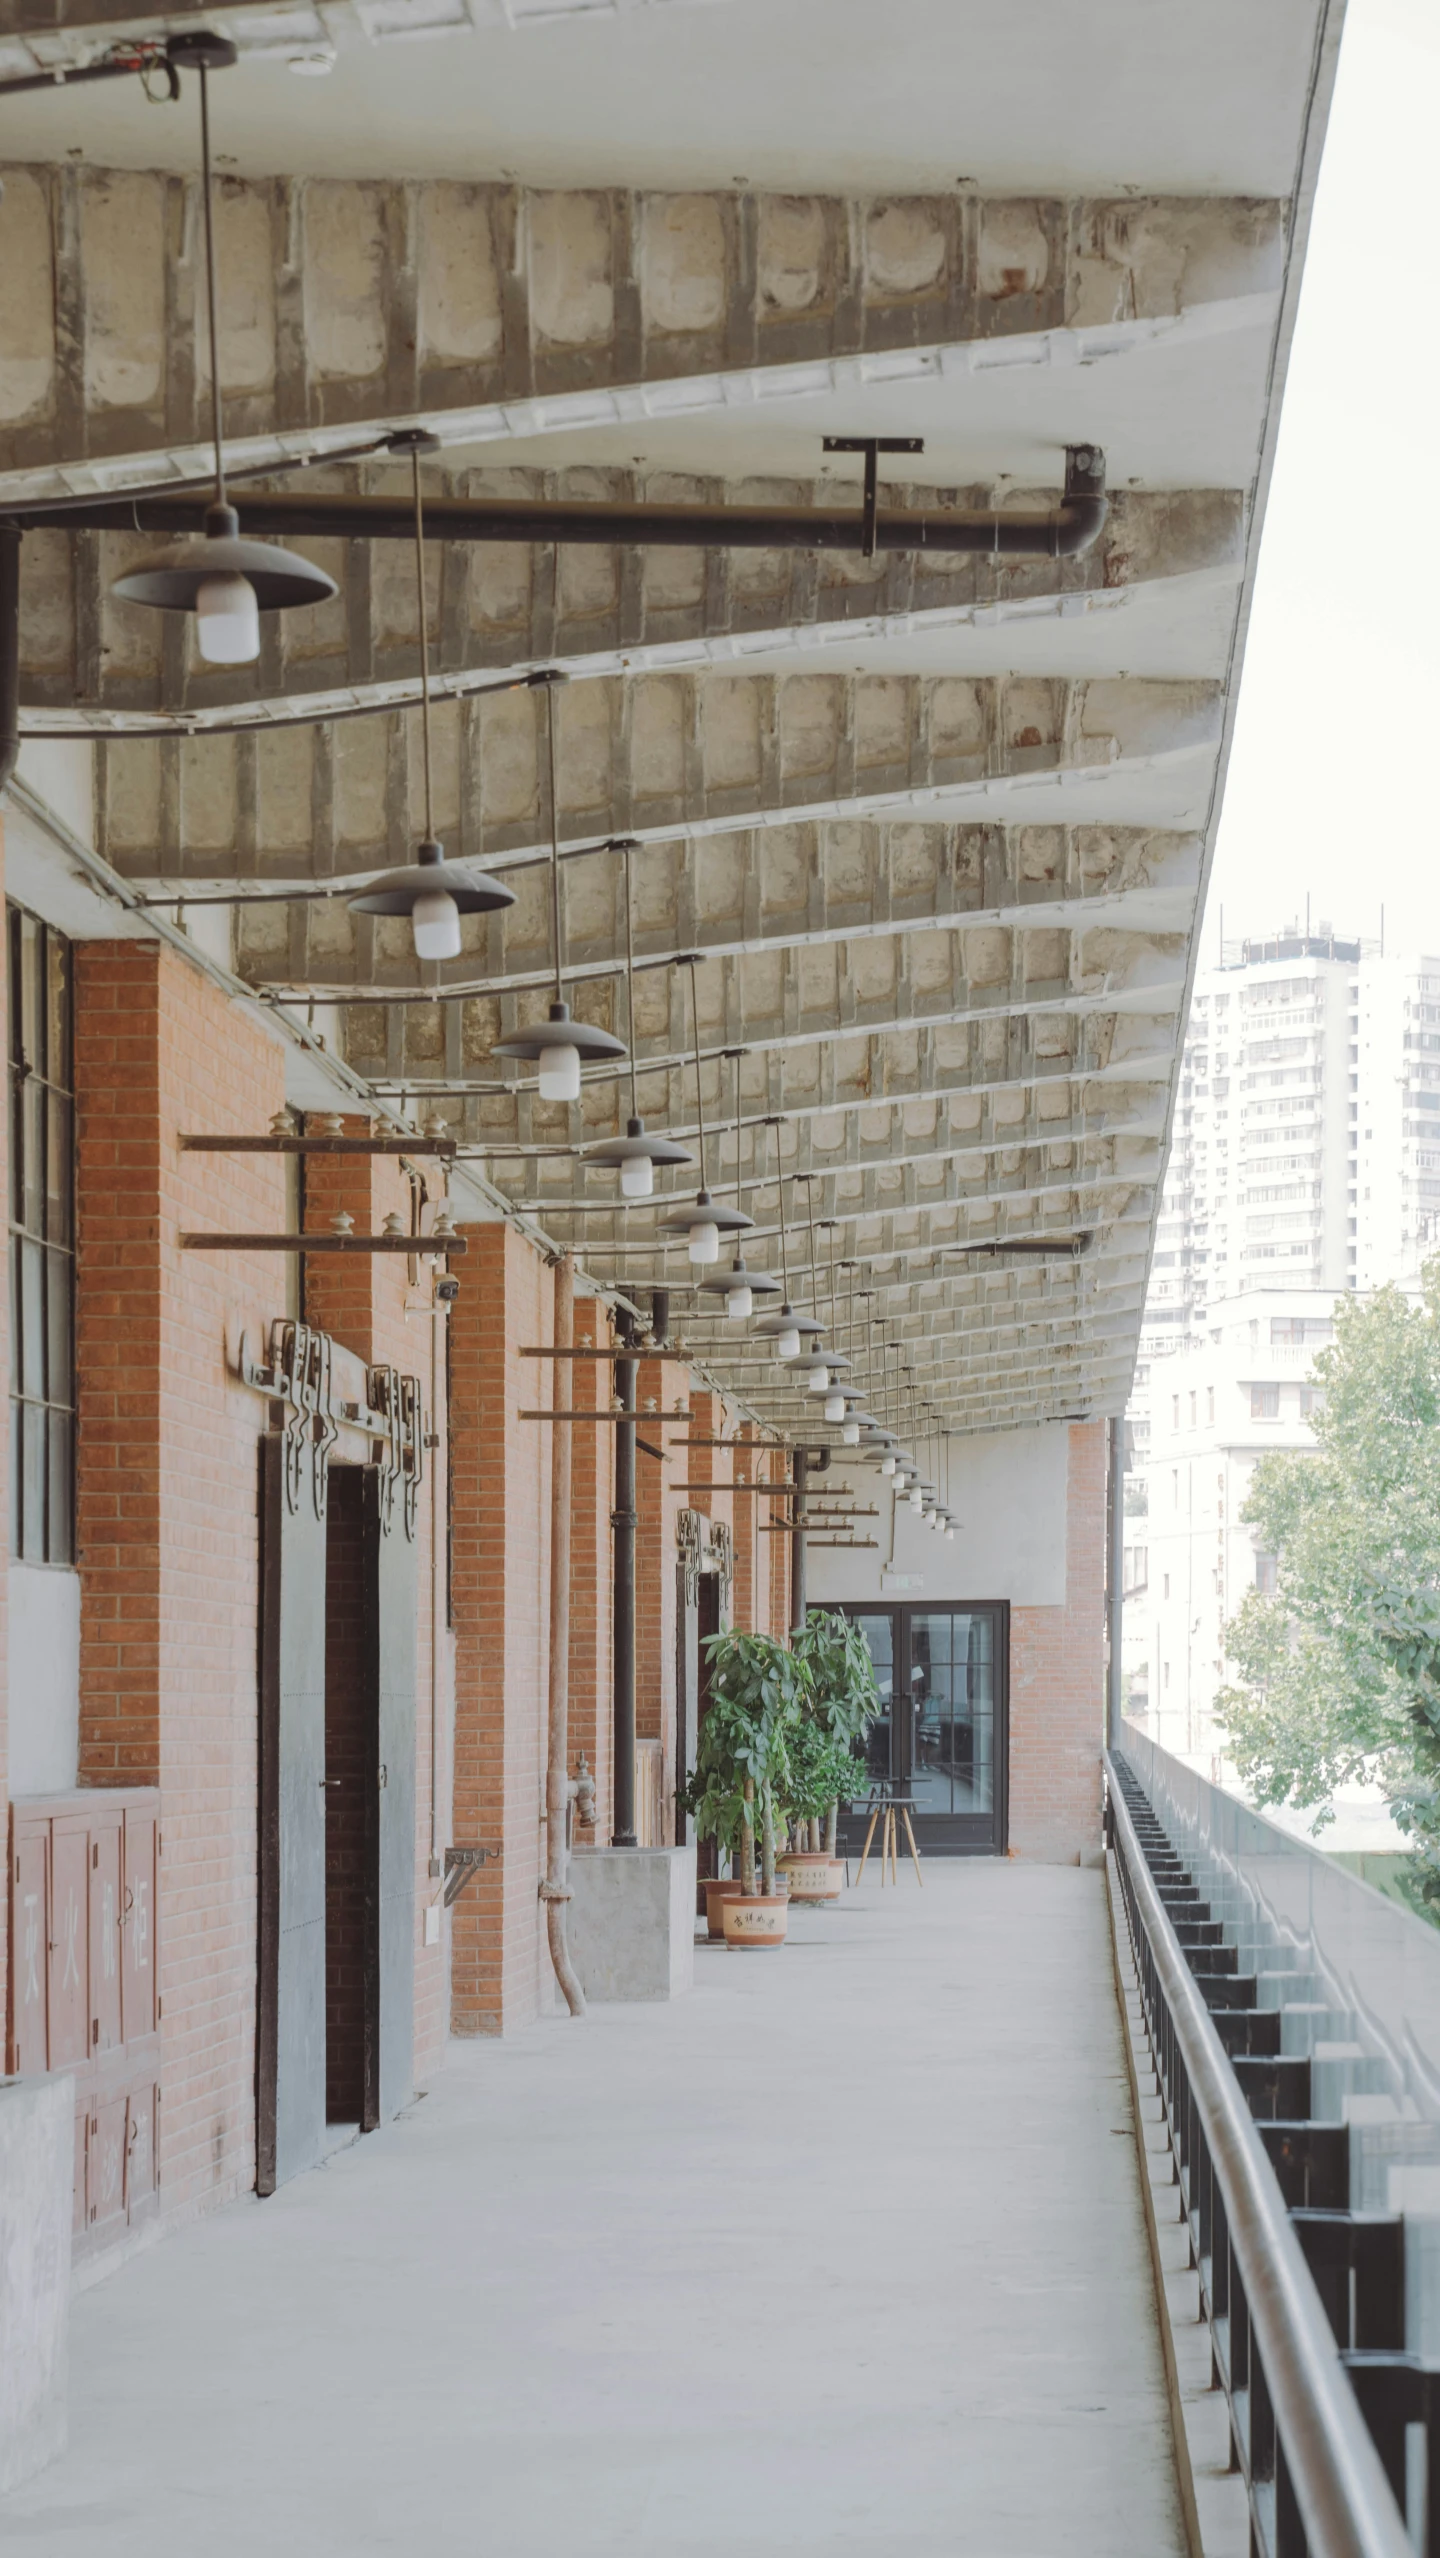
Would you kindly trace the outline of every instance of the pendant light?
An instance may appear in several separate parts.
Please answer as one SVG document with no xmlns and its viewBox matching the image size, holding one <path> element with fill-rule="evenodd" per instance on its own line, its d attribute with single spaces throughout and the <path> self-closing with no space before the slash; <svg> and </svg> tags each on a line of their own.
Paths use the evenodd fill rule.
<svg viewBox="0 0 1440 2558">
<path fill-rule="evenodd" d="M 540 1099 L 551 1102 L 574 1103 L 580 1099 L 582 1063 L 623 1057 L 624 1044 L 603 1029 L 572 1019 L 562 993 L 562 935 L 554 690 L 566 678 L 551 671 L 545 686 L 549 813 L 551 848 L 552 931 L 555 989 L 547 1020 L 495 1043 L 495 1055 L 537 1063 Z"/>
<path fill-rule="evenodd" d="M 446 862 L 434 825 L 431 735 L 431 701 L 420 455 L 439 449 L 439 438 L 427 429 L 400 430 L 389 439 L 390 450 L 410 453 L 412 477 L 413 537 L 420 645 L 424 832 L 413 862 L 381 875 L 347 902 L 351 912 L 409 917 L 416 956 L 422 962 L 452 959 L 462 954 L 461 915 L 501 910 L 515 903 L 514 891 L 490 875 Z"/>
<path fill-rule="evenodd" d="M 726 1318 L 745 1321 L 751 1314 L 755 1297 L 779 1293 L 779 1283 L 767 1272 L 749 1269 L 740 1250 L 729 1269 L 701 1282 L 702 1291 L 722 1296 Z M 741 1161 L 742 1112 L 740 1067 L 745 1051 L 737 1049 L 723 1052 L 735 1065 L 736 1209 L 743 1207 Z"/>
<path fill-rule="evenodd" d="M 126 602 L 195 616 L 198 652 L 207 663 L 222 666 L 253 662 L 261 653 L 260 612 L 326 602 L 338 592 L 334 580 L 309 561 L 276 545 L 241 539 L 238 515 L 227 500 L 224 468 L 208 91 L 208 72 L 235 64 L 236 48 L 229 40 L 204 30 L 173 38 L 168 48 L 170 62 L 197 70 L 200 90 L 203 219 L 210 360 L 215 487 L 203 537 L 178 544 L 141 562 L 114 583 L 112 594 Z"/>
<path fill-rule="evenodd" d="M 800 1356 L 803 1338 L 819 1338 L 822 1329 L 812 1318 L 796 1313 L 791 1304 L 788 1269 L 783 1170 L 778 1160 L 779 1142 L 777 1136 L 777 1203 L 782 1265 L 782 1305 L 778 1312 L 763 1319 L 756 1327 L 757 1333 L 772 1342 L 776 1359 L 785 1365 Z M 778 1130 L 782 1124 L 778 1118 L 765 1122 Z"/>
<path fill-rule="evenodd" d="M 625 908 L 627 1029 L 630 1054 L 631 1109 L 624 1137 L 602 1141 L 586 1150 L 581 1161 L 619 1169 L 621 1194 L 628 1200 L 643 1200 L 653 1195 L 655 1166 L 687 1166 L 695 1160 L 689 1150 L 669 1138 L 649 1135 L 639 1112 L 633 979 L 634 969 L 631 861 L 635 838 L 613 838 L 610 848 L 624 853 L 624 902 Z"/>
<path fill-rule="evenodd" d="M 706 1181 L 702 1075 L 695 972 L 698 954 L 690 954 L 682 964 L 689 966 L 695 1057 L 700 1188 L 693 1207 L 677 1210 L 661 1221 L 662 1231 L 686 1235 L 690 1264 L 701 1268 L 718 1262 L 721 1232 L 734 1235 L 753 1229 L 753 1220 L 738 1209 L 731 1210 L 712 1200 Z"/>
</svg>

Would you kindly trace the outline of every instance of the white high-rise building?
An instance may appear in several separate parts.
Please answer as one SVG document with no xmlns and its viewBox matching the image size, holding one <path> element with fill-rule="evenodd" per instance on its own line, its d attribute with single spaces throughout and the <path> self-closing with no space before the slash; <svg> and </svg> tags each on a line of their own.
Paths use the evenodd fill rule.
<svg viewBox="0 0 1440 2558">
<path fill-rule="evenodd" d="M 1336 1297 L 1396 1280 L 1413 1287 L 1423 1258 L 1440 1248 L 1440 958 L 1393 956 L 1323 929 L 1230 946 L 1225 964 L 1197 975 L 1129 1420 L 1131 1480 L 1127 1491 L 1125 1660 L 1131 1697 L 1163 1744 L 1205 1762 L 1222 1748 L 1210 1707 L 1225 1674 L 1223 1625 L 1268 1565 L 1239 1516 L 1256 1458 L 1266 1447 L 1310 1448 L 1311 1360 L 1331 1335 Z"/>
</svg>

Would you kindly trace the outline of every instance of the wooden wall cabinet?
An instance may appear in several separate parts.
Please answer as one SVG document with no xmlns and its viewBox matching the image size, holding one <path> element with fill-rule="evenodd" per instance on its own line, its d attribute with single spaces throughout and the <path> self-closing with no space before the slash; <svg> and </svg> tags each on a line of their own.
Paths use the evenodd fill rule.
<svg viewBox="0 0 1440 2558">
<path fill-rule="evenodd" d="M 159 1798 L 155 1789 L 94 1789 L 11 1804 L 9 1853 L 10 2035 L 7 2068 L 21 2075 L 72 2073 L 76 2089 L 75 2242 L 78 2254 L 104 2246 L 155 2212 L 159 2195 L 160 2009 L 157 1982 Z"/>
</svg>

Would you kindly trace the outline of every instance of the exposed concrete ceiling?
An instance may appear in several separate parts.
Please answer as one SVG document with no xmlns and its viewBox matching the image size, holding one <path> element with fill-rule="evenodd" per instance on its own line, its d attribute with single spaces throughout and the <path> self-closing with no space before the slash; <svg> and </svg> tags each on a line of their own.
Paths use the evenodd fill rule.
<svg viewBox="0 0 1440 2558">
<path fill-rule="evenodd" d="M 849 1301 L 907 1345 L 911 1389 L 963 1430 L 1123 1409 L 1134 1355 L 1179 1049 L 1339 13 L 1323 0 L 1194 8 L 1162 0 L 894 0 L 881 19 L 852 0 L 657 0 L 541 21 L 447 0 L 220 8 L 247 57 L 214 88 L 223 188 L 221 350 L 232 456 L 268 467 L 421 419 L 443 438 L 429 484 L 459 494 L 831 506 L 859 467 L 822 458 L 824 433 L 923 435 L 925 455 L 886 466 L 891 503 L 1037 505 L 1059 493 L 1065 444 L 1095 440 L 1108 456 L 1112 513 L 1091 552 L 1064 560 L 434 543 L 429 555 L 438 820 L 450 853 L 506 872 L 517 904 L 470 926 L 438 999 L 399 926 L 351 916 L 339 890 L 408 855 L 420 823 L 417 609 L 404 545 L 302 541 L 339 581 L 334 604 L 269 625 L 258 666 L 219 674 L 108 587 L 146 537 L 49 530 L 24 545 L 26 733 L 96 736 L 96 843 L 147 894 L 234 900 L 233 963 L 274 1002 L 306 1009 L 380 1094 L 441 1112 L 516 1206 L 626 1290 L 672 1284 L 684 1333 L 758 1413 L 813 1434 L 815 1405 L 703 1297 L 657 1219 L 698 1181 L 621 1210 L 614 1177 L 576 1159 L 631 1109 L 629 1070 L 594 1072 L 575 1110 L 548 1105 L 494 1043 L 543 1011 L 550 980 L 543 694 L 488 689 L 507 674 L 558 663 L 572 680 L 556 702 L 567 990 L 576 1012 L 632 1037 L 641 1111 L 698 1147 L 695 1032 L 712 1188 L 742 1184 L 750 1261 L 778 1270 L 781 1190 L 795 1300 Z M 203 474 L 209 357 L 198 334 L 194 117 L 118 82 L 0 106 L 0 149 L 14 161 L 0 209 L 0 504 Z M 121 19 L 73 0 L 60 36 L 35 0 L 30 59 L 80 59 Z M 623 859 L 584 848 L 634 835 L 635 1007 L 626 1017 Z M 305 487 L 396 491 L 394 466 L 320 461 Z M 293 80 L 285 52 L 329 44 L 326 80 Z"/>
</svg>

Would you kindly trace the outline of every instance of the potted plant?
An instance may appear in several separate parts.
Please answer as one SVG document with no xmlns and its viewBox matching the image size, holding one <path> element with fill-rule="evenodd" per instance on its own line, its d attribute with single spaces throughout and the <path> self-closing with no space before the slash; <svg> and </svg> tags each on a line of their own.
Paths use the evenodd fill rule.
<svg viewBox="0 0 1440 2558">
<path fill-rule="evenodd" d="M 803 1713 L 787 1749 L 790 1774 L 784 1798 L 793 1843 L 777 1862 L 788 1875 L 791 1899 L 806 1902 L 829 1902 L 839 1898 L 845 1869 L 841 1860 L 822 1844 L 822 1829 L 838 1801 L 859 1793 L 866 1782 L 866 1769 L 848 1741 L 836 1737 L 814 1713 Z"/>
<path fill-rule="evenodd" d="M 854 1753 L 878 1713 L 880 1703 L 871 1654 L 859 1626 L 839 1612 L 815 1610 L 791 1639 L 800 1674 L 802 1714 L 831 1747 L 823 1754 L 817 1741 L 814 1784 L 806 1789 L 803 1817 L 808 1823 L 808 1844 L 796 1852 L 811 1861 L 824 1860 L 833 1870 L 831 1887 L 822 1897 L 836 1897 L 840 1887 L 840 1867 L 836 1852 L 839 1803 L 862 1790 L 869 1773 Z"/>
<path fill-rule="evenodd" d="M 776 1809 L 790 1781 L 788 1749 L 800 1715 L 800 1672 L 789 1648 L 770 1637 L 730 1631 L 708 1638 L 709 1700 L 700 1731 L 695 1769 L 681 1799 L 701 1838 L 712 1837 L 740 1862 L 739 1884 L 706 1885 L 711 1934 L 717 1905 L 727 1946 L 778 1946 L 785 1937 L 787 1901 L 784 1889 L 776 1890 Z M 757 1825 L 760 1839 L 760 1873 L 756 1872 Z"/>
</svg>

